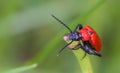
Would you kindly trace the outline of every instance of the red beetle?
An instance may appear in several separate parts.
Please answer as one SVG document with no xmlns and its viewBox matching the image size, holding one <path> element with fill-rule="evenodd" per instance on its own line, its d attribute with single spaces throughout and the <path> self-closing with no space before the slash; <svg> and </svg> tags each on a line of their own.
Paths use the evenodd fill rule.
<svg viewBox="0 0 120 73">
<path fill-rule="evenodd" d="M 64 23 L 53 15 L 51 16 L 53 17 L 64 26 L 71 32 L 69 33 L 64 35 L 63 39 L 68 43 L 68 44 L 63 47 L 59 52 L 59 53 L 63 52 L 61 51 L 67 47 L 72 48 L 70 49 L 74 50 L 78 48 L 80 48 L 84 50 L 85 52 L 85 56 L 84 54 L 83 59 L 86 55 L 86 53 L 93 55 L 95 55 L 101 57 L 100 50 L 101 52 L 102 43 L 100 38 L 96 32 L 95 32 L 93 28 L 88 25 L 84 27 L 80 24 L 77 25 L 74 31 L 73 31 Z M 75 45 L 71 46 L 71 42 L 72 44 L 74 40 L 75 41 L 78 43 Z"/>
</svg>

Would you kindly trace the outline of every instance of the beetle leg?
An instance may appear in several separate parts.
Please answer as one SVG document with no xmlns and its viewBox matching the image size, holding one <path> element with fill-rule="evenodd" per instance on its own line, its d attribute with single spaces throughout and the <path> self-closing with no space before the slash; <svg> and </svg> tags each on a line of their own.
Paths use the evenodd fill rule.
<svg viewBox="0 0 120 73">
<path fill-rule="evenodd" d="M 82 24 L 78 24 L 74 30 L 73 32 L 76 32 L 78 28 L 81 29 L 82 28 Z"/>
<path fill-rule="evenodd" d="M 91 48 L 89 44 L 87 43 L 89 42 L 81 42 L 83 43 L 83 47 L 82 45 L 79 47 L 89 54 L 92 54 L 93 53 L 93 49 L 92 51 Z"/>
<path fill-rule="evenodd" d="M 83 48 L 81 49 L 85 48 L 79 43 L 78 45 L 71 49 L 74 50 L 78 50 L 79 48 Z M 85 51 L 85 53 L 81 59 L 82 60 L 86 57 L 87 53 Z"/>
<path fill-rule="evenodd" d="M 84 44 L 83 49 L 83 50 L 89 54 L 91 54 L 101 57 L 101 54 L 96 51 L 95 50 L 89 43 L 90 42 L 83 42 L 83 46 Z"/>
<path fill-rule="evenodd" d="M 96 55 L 100 57 L 101 57 L 101 54 L 94 50 L 92 51 L 94 51 L 94 55 Z"/>
<path fill-rule="evenodd" d="M 84 55 L 83 55 L 83 57 L 80 59 L 83 60 L 86 57 L 87 53 L 90 54 L 87 52 L 87 50 L 85 50 L 84 46 L 80 45 L 80 48 L 85 51 Z M 87 52 L 87 53 L 86 52 Z"/>
<path fill-rule="evenodd" d="M 70 48 L 73 50 L 78 50 L 79 49 L 81 44 L 76 45 L 74 48 Z"/>
<path fill-rule="evenodd" d="M 86 51 L 81 59 L 82 61 L 86 56 L 87 54 Z"/>
</svg>

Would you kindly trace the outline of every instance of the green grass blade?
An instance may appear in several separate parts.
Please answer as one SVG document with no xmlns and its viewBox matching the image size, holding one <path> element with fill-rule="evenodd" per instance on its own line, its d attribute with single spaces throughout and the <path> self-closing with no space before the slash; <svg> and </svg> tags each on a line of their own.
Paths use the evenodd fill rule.
<svg viewBox="0 0 120 73">
<path fill-rule="evenodd" d="M 82 72 L 83 73 L 93 73 L 93 71 L 89 57 L 87 56 L 83 59 L 82 60 L 83 55 L 85 52 L 84 53 L 81 49 L 79 50 L 75 50 L 73 51 L 75 56 L 76 56 L 76 58 L 81 68 Z"/>
<path fill-rule="evenodd" d="M 2 73 L 21 73 L 25 71 L 33 69 L 37 67 L 37 64 L 33 64 L 33 65 L 21 67 L 9 70 L 5 72 Z"/>
</svg>

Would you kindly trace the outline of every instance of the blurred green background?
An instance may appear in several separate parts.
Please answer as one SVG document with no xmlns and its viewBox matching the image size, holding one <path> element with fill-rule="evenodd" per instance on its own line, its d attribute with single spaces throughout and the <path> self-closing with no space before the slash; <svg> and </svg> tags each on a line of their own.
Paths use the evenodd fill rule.
<svg viewBox="0 0 120 73">
<path fill-rule="evenodd" d="M 58 51 L 60 50 L 60 48 L 66 44 L 62 39 L 62 35 L 63 35 L 68 32 L 63 26 L 50 16 L 53 14 L 67 24 L 68 24 L 73 30 L 78 23 L 82 23 L 84 25 L 88 24 L 94 28 L 98 33 L 103 41 L 103 45 L 101 53 L 102 53 L 102 57 L 100 58 L 95 56 L 87 55 L 88 56 L 89 56 L 91 61 L 94 73 L 120 73 L 120 51 L 120 1 L 118 0 L 0 0 L 0 73 L 4 71 L 7 71 L 7 73 L 11 73 L 13 72 L 9 72 L 9 70 L 18 68 L 27 65 L 35 64 L 39 65 L 34 69 L 26 70 L 23 72 L 19 72 L 22 73 L 82 73 L 78 63 L 72 51 L 67 49 L 62 52 L 60 56 L 56 56 Z M 18 72 L 14 72 L 12 73 L 16 73 Z"/>
</svg>

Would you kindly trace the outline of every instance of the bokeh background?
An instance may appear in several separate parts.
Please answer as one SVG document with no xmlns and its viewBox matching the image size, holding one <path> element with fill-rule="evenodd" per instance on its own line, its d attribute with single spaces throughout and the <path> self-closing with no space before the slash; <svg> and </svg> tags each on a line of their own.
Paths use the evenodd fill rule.
<svg viewBox="0 0 120 73">
<path fill-rule="evenodd" d="M 9 70 L 24 66 L 33 64 L 37 64 L 37 67 L 33 69 L 23 71 L 18 73 L 82 73 L 80 67 L 76 58 L 71 50 L 67 49 L 62 52 L 60 56 L 56 56 L 58 51 L 60 50 L 60 48 L 66 44 L 62 39 L 62 35 L 63 35 L 69 31 L 54 19 L 50 15 L 53 14 L 60 19 L 70 26 L 73 30 L 78 23 L 82 23 L 84 25 L 88 24 L 94 28 L 97 31 L 103 42 L 103 45 L 101 53 L 102 53 L 102 57 L 100 58 L 93 56 L 89 56 L 91 61 L 94 73 L 120 73 L 120 41 L 120 1 L 118 0 L 0 0 L 0 73 L 4 72 L 2 71 L 7 71 L 7 73 L 17 73 L 17 71 L 15 72 L 9 72 Z"/>
</svg>

